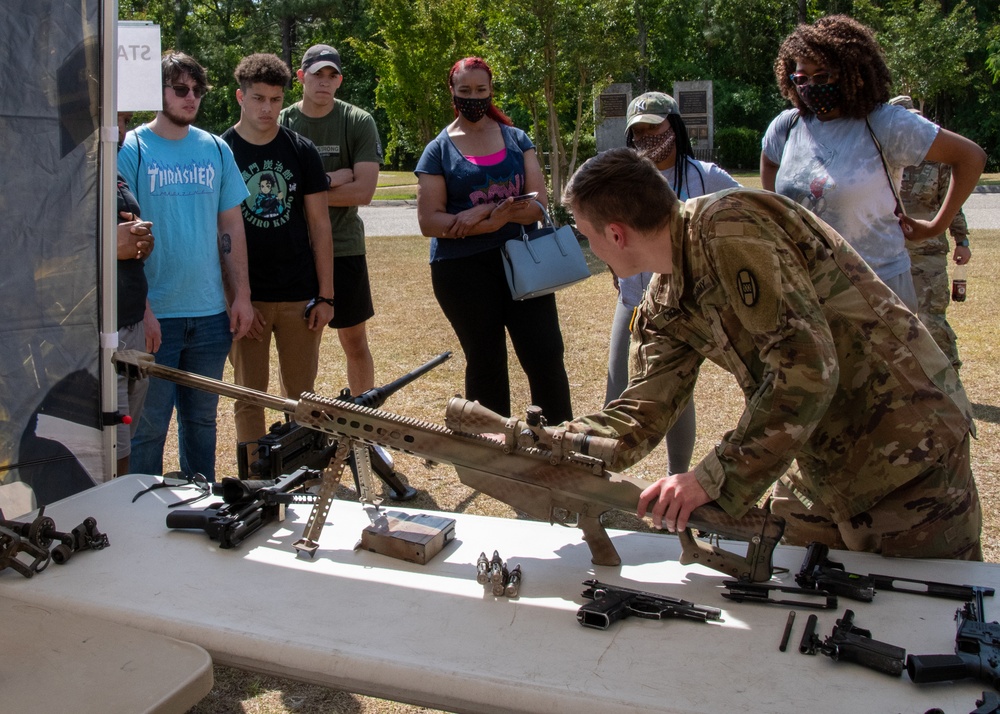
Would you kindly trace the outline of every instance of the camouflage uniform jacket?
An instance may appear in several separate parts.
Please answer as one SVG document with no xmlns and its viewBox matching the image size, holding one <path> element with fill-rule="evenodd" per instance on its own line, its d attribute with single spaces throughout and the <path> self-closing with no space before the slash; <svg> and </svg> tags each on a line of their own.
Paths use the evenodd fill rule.
<svg viewBox="0 0 1000 714">
<path fill-rule="evenodd" d="M 961 443 L 972 427 L 971 408 L 957 375 L 920 322 L 875 275 L 864 261 L 833 229 L 795 202 L 769 192 L 734 189 L 680 203 L 670 222 L 673 257 L 672 275 L 654 275 L 635 323 L 630 354 L 630 387 L 602 412 L 569 422 L 568 429 L 621 439 L 612 469 L 622 469 L 636 462 L 657 444 L 692 394 L 701 361 L 708 359 L 735 375 L 745 395 L 745 411 L 733 430 L 693 469 L 700 484 L 734 518 L 746 513 L 797 458 L 799 467 L 783 478 L 806 505 L 819 500 L 840 520 L 862 512 Z"/>
<path fill-rule="evenodd" d="M 924 161 L 918 165 L 905 168 L 902 177 L 900 196 L 901 201 L 907 214 L 914 218 L 926 220 L 933 218 L 944 201 L 950 183 L 951 167 L 945 164 L 929 161 Z M 907 247 L 911 253 L 926 255 L 945 254 L 950 253 L 947 238 L 942 234 L 917 243 L 907 241 Z M 969 235 L 966 217 L 960 208 L 949 226 L 949 232 L 955 241 L 967 239 Z"/>
</svg>

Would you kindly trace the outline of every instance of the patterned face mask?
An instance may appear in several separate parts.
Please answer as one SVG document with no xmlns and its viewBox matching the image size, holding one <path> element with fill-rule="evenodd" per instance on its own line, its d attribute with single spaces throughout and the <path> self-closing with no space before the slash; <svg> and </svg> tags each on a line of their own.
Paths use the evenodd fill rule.
<svg viewBox="0 0 1000 714">
<path fill-rule="evenodd" d="M 818 85 L 810 84 L 795 86 L 799 96 L 808 109 L 818 116 L 825 115 L 839 107 L 841 100 L 841 92 L 838 82 Z"/>
<path fill-rule="evenodd" d="M 640 155 L 650 159 L 655 165 L 668 158 L 674 148 L 676 140 L 676 136 L 672 130 L 668 129 L 665 133 L 656 135 L 647 135 L 633 140 L 636 149 Z"/>
<path fill-rule="evenodd" d="M 453 96 L 454 106 L 464 118 L 473 123 L 477 122 L 483 118 L 492 103 L 492 95 L 484 98 L 469 98 Z"/>
</svg>

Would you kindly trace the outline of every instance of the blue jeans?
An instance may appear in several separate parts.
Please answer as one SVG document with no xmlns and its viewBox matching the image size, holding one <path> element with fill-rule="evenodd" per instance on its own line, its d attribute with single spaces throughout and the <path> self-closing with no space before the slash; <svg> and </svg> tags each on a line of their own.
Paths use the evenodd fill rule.
<svg viewBox="0 0 1000 714">
<path fill-rule="evenodd" d="M 177 407 L 179 460 L 181 470 L 187 474 L 200 473 L 210 481 L 215 481 L 216 426 L 218 395 L 152 377 L 145 404 L 132 445 L 130 469 L 134 473 L 161 474 L 163 470 L 163 450 L 173 410 Z M 229 316 L 224 312 L 213 316 L 189 318 L 167 318 L 160 320 L 162 343 L 155 357 L 156 363 L 220 380 L 232 342 Z"/>
</svg>

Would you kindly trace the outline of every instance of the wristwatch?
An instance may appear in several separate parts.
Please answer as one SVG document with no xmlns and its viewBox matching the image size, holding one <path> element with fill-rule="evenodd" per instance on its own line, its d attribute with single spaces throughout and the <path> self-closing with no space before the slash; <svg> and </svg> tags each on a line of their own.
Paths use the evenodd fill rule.
<svg viewBox="0 0 1000 714">
<path fill-rule="evenodd" d="M 308 319 L 313 309 L 320 303 L 325 303 L 331 306 L 334 306 L 334 299 L 318 296 L 311 299 L 307 304 L 304 310 L 303 318 Z"/>
<path fill-rule="evenodd" d="M 961 240 L 957 240 L 955 243 L 956 247 L 969 247 L 969 242 L 968 238 L 966 238 Z"/>
</svg>

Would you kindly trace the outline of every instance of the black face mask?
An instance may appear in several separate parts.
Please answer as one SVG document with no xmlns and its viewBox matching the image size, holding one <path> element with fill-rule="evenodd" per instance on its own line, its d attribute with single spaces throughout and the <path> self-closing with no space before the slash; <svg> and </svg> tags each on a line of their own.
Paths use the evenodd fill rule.
<svg viewBox="0 0 1000 714">
<path fill-rule="evenodd" d="M 819 85 L 808 84 L 796 87 L 797 92 L 807 108 L 818 116 L 825 115 L 839 107 L 842 99 L 839 84 L 834 83 Z"/>
<path fill-rule="evenodd" d="M 475 123 L 482 119 L 486 114 L 492 103 L 492 96 L 481 98 L 466 98 L 453 95 L 454 106 L 463 117 L 469 121 Z"/>
</svg>

